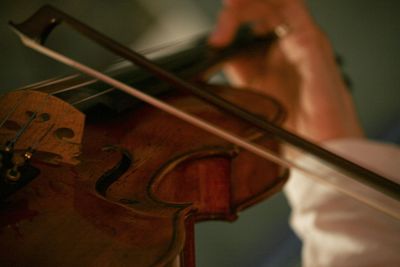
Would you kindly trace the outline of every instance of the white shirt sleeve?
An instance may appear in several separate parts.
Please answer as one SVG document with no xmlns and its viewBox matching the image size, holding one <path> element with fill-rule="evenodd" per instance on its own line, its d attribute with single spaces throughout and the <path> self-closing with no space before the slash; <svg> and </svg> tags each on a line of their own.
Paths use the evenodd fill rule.
<svg viewBox="0 0 400 267">
<path fill-rule="evenodd" d="M 400 221 L 338 192 L 334 189 L 319 183 L 294 170 L 285 188 L 285 192 L 292 207 L 291 224 L 295 231 L 303 241 L 302 259 L 303 267 L 348 266 L 373 266 L 396 267 L 400 266 Z M 400 148 L 394 145 L 378 143 L 362 139 L 345 139 L 331 141 L 325 144 L 326 148 L 340 155 L 399 183 L 400 183 Z M 316 163 L 305 158 L 300 158 L 298 162 L 312 166 Z M 344 181 L 346 187 L 357 189 L 357 183 L 353 183 Z M 400 204 L 396 203 L 395 209 L 400 215 Z"/>
</svg>

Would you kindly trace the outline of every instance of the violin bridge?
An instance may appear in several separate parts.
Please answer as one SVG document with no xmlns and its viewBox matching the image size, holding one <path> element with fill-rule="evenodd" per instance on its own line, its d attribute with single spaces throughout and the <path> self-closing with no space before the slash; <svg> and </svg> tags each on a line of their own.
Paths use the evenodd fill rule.
<svg viewBox="0 0 400 267">
<path fill-rule="evenodd" d="M 84 123 L 84 115 L 71 105 L 51 95 L 39 91 L 19 90 L 5 94 L 0 100 L 0 120 L 2 121 L 0 125 L 0 143 L 4 146 L 7 142 L 11 142 L 15 152 L 33 150 L 32 158 L 49 163 L 56 164 L 64 163 L 74 165 L 79 163 L 78 157 L 81 152 L 81 144 L 83 135 Z"/>
</svg>

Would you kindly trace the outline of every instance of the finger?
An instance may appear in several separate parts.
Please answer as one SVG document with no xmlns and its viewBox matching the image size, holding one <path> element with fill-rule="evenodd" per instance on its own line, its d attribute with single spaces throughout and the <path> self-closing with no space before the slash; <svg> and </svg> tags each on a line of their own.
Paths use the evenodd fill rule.
<svg viewBox="0 0 400 267">
<path fill-rule="evenodd" d="M 278 25 L 284 23 L 281 15 L 281 11 L 278 9 L 268 1 L 254 0 L 251 1 L 247 0 L 234 0 L 237 1 L 241 1 L 240 4 L 238 2 L 235 6 L 231 7 L 231 12 L 236 12 L 235 16 L 238 21 L 242 24 L 246 23 L 252 28 L 254 32 L 262 34 L 270 31 Z"/>
<path fill-rule="evenodd" d="M 277 25 L 282 24 L 282 21 L 279 10 L 276 10 L 269 2 L 253 0 L 254 1 L 243 0 L 230 0 L 221 12 L 218 21 L 216 28 L 209 40 L 210 44 L 216 46 L 224 46 L 230 43 L 234 37 L 237 30 L 241 24 L 249 24 L 255 34 L 264 34 L 274 29 Z M 235 4 L 231 4 L 232 1 L 235 1 Z"/>
<path fill-rule="evenodd" d="M 214 30 L 209 39 L 209 43 L 214 46 L 220 47 L 228 45 L 233 39 L 237 30 L 240 25 L 240 22 L 237 16 L 237 14 L 233 9 L 229 8 L 224 8 L 220 13 L 215 30 Z"/>
</svg>

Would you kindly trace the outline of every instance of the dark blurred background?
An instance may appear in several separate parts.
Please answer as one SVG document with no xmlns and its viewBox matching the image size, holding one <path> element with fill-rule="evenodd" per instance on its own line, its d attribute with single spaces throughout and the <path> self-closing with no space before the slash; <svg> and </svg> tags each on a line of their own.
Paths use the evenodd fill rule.
<svg viewBox="0 0 400 267">
<path fill-rule="evenodd" d="M 59 8 L 123 43 L 139 50 L 148 47 L 207 31 L 211 29 L 221 4 L 220 0 L 161 0 L 157 1 L 145 0 L 78 0 L 65 1 L 59 0 L 2 0 L 0 4 L 0 94 L 35 82 L 73 72 L 69 69 L 24 47 L 7 25 L 9 20 L 20 22 L 29 16 L 43 4 L 49 3 Z M 308 0 L 309 5 L 318 22 L 330 37 L 337 52 L 342 56 L 344 63 L 343 69 L 351 79 L 355 101 L 364 127 L 369 137 L 383 141 L 400 143 L 400 19 L 398 15 L 400 8 L 400 0 L 339 0 L 335 1 L 321 0 Z M 236 223 L 213 222 L 201 223 L 196 228 L 198 266 L 204 267 L 221 266 L 241 267 L 250 266 L 299 266 L 301 244 L 290 230 L 288 223 L 290 210 L 282 193 L 273 198 L 242 213 Z M 85 58 L 86 62 L 98 66 L 104 66 L 113 62 L 114 58 L 109 55 L 103 55 L 101 50 L 96 50 L 77 37 L 75 41 L 71 41 L 70 33 L 58 36 L 50 41 L 52 46 L 78 58 Z"/>
</svg>

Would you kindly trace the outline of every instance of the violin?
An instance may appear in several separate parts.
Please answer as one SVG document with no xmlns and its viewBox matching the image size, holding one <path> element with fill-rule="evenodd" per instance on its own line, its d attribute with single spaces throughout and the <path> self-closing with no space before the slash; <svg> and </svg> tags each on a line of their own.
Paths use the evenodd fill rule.
<svg viewBox="0 0 400 267">
<path fill-rule="evenodd" d="M 169 69 L 153 64 L 144 57 L 122 46 L 53 7 L 45 6 L 24 23 L 12 25 L 27 45 L 35 45 L 32 40 L 43 42 L 57 25 L 64 22 L 101 45 L 141 67 L 140 72 L 123 74 L 129 76 L 127 83 L 147 87 L 162 93 L 162 102 L 141 91 L 133 91 L 133 87 L 104 76 L 80 64 L 54 53 L 57 58 L 98 79 L 109 83 L 113 88 L 105 89 L 98 94 L 115 93 L 114 87 L 164 109 L 164 111 L 142 103 L 134 105 L 128 100 L 124 109 L 105 115 L 95 106 L 90 106 L 84 111 L 91 119 L 85 122 L 83 113 L 54 95 L 82 81 L 71 78 L 44 83 L 10 93 L 2 97 L 1 116 L 1 195 L 2 205 L 0 213 L 2 261 L 5 265 L 33 266 L 194 266 L 194 222 L 213 219 L 235 220 L 237 212 L 264 199 L 281 189 L 288 176 L 287 167 L 293 167 L 287 161 L 278 157 L 280 149 L 279 139 L 301 148 L 351 173 L 360 180 L 399 200 L 399 185 L 343 159 L 280 128 L 286 113 L 275 100 L 252 92 L 205 84 L 210 71 L 221 58 L 215 55 L 231 54 L 228 50 L 200 53 L 205 59 L 194 67 L 195 71 L 187 71 L 188 63 Z M 154 76 L 166 81 L 168 86 L 154 84 Z M 276 37 L 273 33 L 263 40 L 272 42 Z M 43 53 L 49 52 L 42 46 L 37 46 Z M 208 126 L 203 120 L 219 127 Z M 93 81 L 84 79 L 84 85 Z"/>
<path fill-rule="evenodd" d="M 1 116 L 4 121 L 1 128 L 3 149 L 1 226 L 2 265 L 38 266 L 194 266 L 194 223 L 205 220 L 235 220 L 239 211 L 258 202 L 279 191 L 287 179 L 287 170 L 264 160 L 219 138 L 198 129 L 148 105 L 137 103 L 122 93 L 94 83 L 89 90 L 110 91 L 108 96 L 115 105 L 104 106 L 102 100 L 87 101 L 77 100 L 67 89 L 82 84 L 90 84 L 92 79 L 84 77 L 67 77 L 7 93 L 1 100 Z M 125 73 L 118 69 L 114 74 L 119 78 L 160 96 L 167 103 L 236 132 L 247 139 L 261 143 L 275 151 L 280 148 L 271 137 L 188 94 L 172 91 L 170 85 L 163 86 L 140 68 Z M 201 83 L 212 65 L 228 50 L 216 53 L 192 48 L 173 56 L 174 62 L 171 67 L 171 55 L 157 61 L 192 82 Z M 222 86 L 212 86 L 203 84 L 202 88 L 213 92 L 275 123 L 283 122 L 285 112 L 275 100 L 242 90 L 230 90 Z M 65 99 L 84 109 L 84 113 L 65 101 Z M 179 58 L 186 59 L 180 64 Z"/>
</svg>

